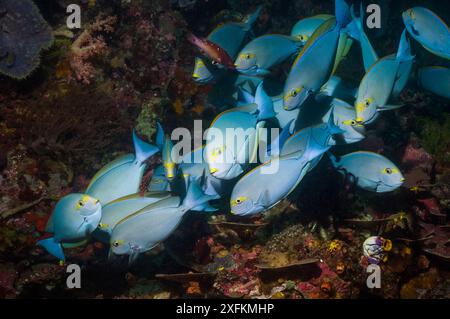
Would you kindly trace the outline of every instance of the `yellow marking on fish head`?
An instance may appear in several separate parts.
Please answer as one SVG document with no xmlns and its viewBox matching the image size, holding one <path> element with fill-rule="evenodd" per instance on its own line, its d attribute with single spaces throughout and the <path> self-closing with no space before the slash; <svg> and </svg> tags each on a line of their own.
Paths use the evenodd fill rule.
<svg viewBox="0 0 450 319">
<path fill-rule="evenodd" d="M 230 203 L 231 207 L 235 207 L 235 206 L 240 204 L 245 201 L 249 199 L 248 198 L 243 196 L 240 196 L 235 199 L 230 201 Z"/>
<path fill-rule="evenodd" d="M 118 247 L 124 244 L 125 243 L 124 240 L 117 240 L 113 242 L 112 245 L 112 246 L 117 247 Z"/>
<path fill-rule="evenodd" d="M 396 174 L 400 173 L 398 169 L 397 168 L 393 168 L 387 167 L 383 169 L 382 169 L 381 173 L 384 174 L 389 174 L 387 175 Z"/>
</svg>

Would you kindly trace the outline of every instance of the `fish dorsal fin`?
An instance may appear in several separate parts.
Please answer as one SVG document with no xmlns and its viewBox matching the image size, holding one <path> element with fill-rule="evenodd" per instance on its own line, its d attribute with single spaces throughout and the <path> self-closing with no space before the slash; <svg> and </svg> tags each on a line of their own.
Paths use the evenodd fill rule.
<svg viewBox="0 0 450 319">
<path fill-rule="evenodd" d="M 266 120 L 275 117 L 275 111 L 274 113 L 273 103 L 272 99 L 268 96 L 263 87 L 263 81 L 258 84 L 257 90 L 256 88 L 255 98 L 254 102 L 257 104 L 259 113 L 258 114 L 258 120 Z"/>
</svg>

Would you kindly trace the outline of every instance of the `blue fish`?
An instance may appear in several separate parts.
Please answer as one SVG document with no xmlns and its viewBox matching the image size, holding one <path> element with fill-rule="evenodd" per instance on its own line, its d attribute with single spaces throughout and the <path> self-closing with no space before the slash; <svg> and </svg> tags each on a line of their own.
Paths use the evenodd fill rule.
<svg viewBox="0 0 450 319">
<path fill-rule="evenodd" d="M 305 45 L 308 40 L 319 27 L 326 21 L 334 18 L 334 16 L 326 14 L 317 15 L 299 20 L 293 27 L 290 34 L 292 37 L 296 37 Z"/>
<path fill-rule="evenodd" d="M 246 75 L 263 76 L 270 74 L 270 68 L 281 63 L 300 51 L 302 46 L 302 42 L 296 38 L 283 35 L 273 34 L 269 34 L 256 38 L 248 43 L 240 52 L 235 62 L 235 66 L 237 71 Z"/>
<path fill-rule="evenodd" d="M 83 241 L 87 239 L 90 234 L 95 230 L 101 220 L 102 210 L 102 206 L 99 200 L 85 194 L 73 193 L 66 196 L 59 200 L 47 225 L 46 232 L 53 233 L 53 237 L 38 241 L 37 244 L 45 248 L 48 252 L 62 261 L 65 261 L 65 256 L 63 251 L 63 247 L 77 246 Z"/>
<path fill-rule="evenodd" d="M 135 132 L 133 132 L 133 139 L 135 150 L 135 154 L 129 154 L 122 156 L 106 165 L 93 177 L 85 192 L 86 194 L 98 199 L 104 205 L 116 199 L 129 195 L 134 194 L 138 192 L 142 177 L 146 167 L 145 161 L 159 151 L 158 147 L 147 143 L 138 138 Z"/>
<path fill-rule="evenodd" d="M 360 84 L 358 90 L 357 98 L 355 102 L 356 114 L 356 121 L 360 124 L 370 124 L 379 116 L 379 111 L 395 109 L 400 106 L 387 104 L 394 94 L 399 94 L 408 81 L 411 71 L 413 56 L 411 56 L 409 43 L 407 40 L 405 31 L 403 31 L 401 38 L 397 55 L 390 55 L 379 60 L 367 71 Z"/>
<path fill-rule="evenodd" d="M 271 99 L 264 91 L 262 81 L 257 88 L 255 97 L 256 111 L 254 105 L 248 105 L 248 109 L 244 106 L 239 108 L 231 109 L 221 113 L 216 117 L 209 128 L 206 133 L 206 143 L 204 153 L 205 159 L 208 164 L 210 172 L 214 177 L 230 180 L 240 175 L 245 169 L 249 165 L 256 162 L 258 143 L 258 135 L 259 129 L 263 127 L 266 120 L 274 117 L 273 103 Z"/>
<path fill-rule="evenodd" d="M 450 99 L 450 69 L 445 67 L 434 66 L 419 68 L 417 79 L 417 82 L 420 87 L 444 98 Z"/>
<path fill-rule="evenodd" d="M 402 15 L 405 26 L 410 35 L 424 47 L 425 49 L 438 56 L 446 59 L 450 59 L 450 29 L 442 19 L 430 10 L 422 7 L 414 7 L 405 11 Z"/>
<path fill-rule="evenodd" d="M 263 7 L 259 6 L 254 13 L 250 15 L 241 23 L 226 23 L 217 27 L 208 35 L 207 39 L 224 49 L 230 57 L 234 60 L 246 39 L 247 39 L 252 32 L 252 26 L 257 19 Z M 209 83 L 218 78 L 220 74 L 224 74 L 224 69 L 204 58 L 196 57 L 195 62 L 195 67 L 192 76 L 196 82 L 204 84 L 205 83 Z"/>
<path fill-rule="evenodd" d="M 130 195 L 113 201 L 102 207 L 102 216 L 99 224 L 97 228 L 93 233 L 93 237 L 102 242 L 108 244 L 111 233 L 114 227 L 123 219 L 157 202 L 168 198 L 171 196 L 169 192 L 150 192 L 142 195 L 138 194 Z"/>
<path fill-rule="evenodd" d="M 322 119 L 326 123 L 333 112 L 335 125 L 336 125 L 343 131 L 341 135 L 345 143 L 349 144 L 352 143 L 358 142 L 365 138 L 365 129 L 363 125 L 356 122 L 355 118 L 356 116 L 355 108 L 353 106 L 342 100 L 336 98 L 332 100 L 330 110 L 326 113 Z"/>
<path fill-rule="evenodd" d="M 327 81 L 330 77 L 335 67 L 338 47 L 341 31 L 349 21 L 349 9 L 344 0 L 335 0 L 336 20 L 336 24 L 325 23 L 323 27 L 319 28 L 309 40 L 298 56 L 291 68 L 283 90 L 284 100 L 284 107 L 288 110 L 300 107 L 307 99 L 312 94 L 317 92 Z"/>
<path fill-rule="evenodd" d="M 330 153 L 328 153 L 334 167 L 342 174 L 351 174 L 355 179 L 356 184 L 364 190 L 381 193 L 393 191 L 402 185 L 405 180 L 398 167 L 385 157 L 379 154 L 371 152 L 359 151 L 344 155 L 338 159 Z"/>
<path fill-rule="evenodd" d="M 270 148 L 270 158 L 265 162 L 244 175 L 237 183 L 233 189 L 230 200 L 231 213 L 240 216 L 250 216 L 261 213 L 273 207 L 292 192 L 299 184 L 307 173 L 316 166 L 325 152 L 329 150 L 332 145 L 331 141 L 333 134 L 342 132 L 334 123 L 332 114 L 328 123 L 307 128 L 289 136 L 289 124 L 285 127 L 279 136 L 279 140 L 272 144 Z M 281 149 L 281 152 L 275 151 L 274 153 L 274 148 Z"/>
<path fill-rule="evenodd" d="M 217 196 L 204 195 L 201 191 L 200 186 L 195 182 L 191 181 L 188 186 L 188 191 L 182 203 L 180 197 L 172 196 L 157 202 L 121 220 L 113 229 L 110 240 L 110 254 L 119 255 L 128 255 L 130 264 L 134 262 L 138 256 L 140 254 L 150 250 L 163 241 L 175 230 L 180 223 L 184 215 L 189 211 L 208 202 L 217 198 Z"/>
</svg>

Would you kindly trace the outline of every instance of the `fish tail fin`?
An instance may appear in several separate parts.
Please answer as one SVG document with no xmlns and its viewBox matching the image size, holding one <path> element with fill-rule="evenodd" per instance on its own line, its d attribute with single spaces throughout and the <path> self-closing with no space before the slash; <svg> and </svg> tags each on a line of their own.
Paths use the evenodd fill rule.
<svg viewBox="0 0 450 319">
<path fill-rule="evenodd" d="M 291 131 L 290 129 L 293 121 L 294 121 L 293 118 L 290 122 L 285 125 L 280 133 L 277 137 L 269 146 L 267 150 L 267 156 L 268 158 L 272 158 L 279 155 L 286 141 L 291 135 Z"/>
<path fill-rule="evenodd" d="M 358 18 L 355 14 L 354 7 L 352 6 L 350 12 L 351 10 L 351 15 L 352 19 L 351 21 L 346 27 L 347 34 L 356 41 L 361 42 L 361 35 L 363 30 L 362 21 L 364 15 L 362 7 L 362 3 L 361 2 L 360 11 L 360 15 Z"/>
<path fill-rule="evenodd" d="M 351 20 L 350 9 L 348 5 L 345 1 L 346 0 L 335 0 L 335 7 L 336 25 L 338 29 L 341 29 L 345 27 Z"/>
<path fill-rule="evenodd" d="M 262 10 L 263 6 L 264 5 L 261 5 L 257 7 L 257 8 L 252 14 L 248 15 L 244 22 L 246 25 L 246 31 L 249 31 L 257 20 Z"/>
<path fill-rule="evenodd" d="M 46 249 L 49 253 L 57 258 L 62 261 L 65 261 L 65 256 L 61 244 L 55 241 L 54 237 L 49 237 L 51 238 L 44 239 L 37 242 L 37 245 L 39 245 Z"/>
<path fill-rule="evenodd" d="M 238 87 L 237 98 L 237 106 L 248 105 L 246 104 L 254 103 L 255 99 L 255 98 L 249 91 L 242 87 Z"/>
<path fill-rule="evenodd" d="M 396 58 L 398 62 L 403 62 L 408 61 L 414 58 L 415 57 L 411 55 L 411 49 L 409 41 L 406 35 L 406 29 L 404 29 L 401 36 L 398 50 Z"/>
<path fill-rule="evenodd" d="M 191 179 L 189 179 L 189 183 L 186 195 L 183 201 L 183 206 L 190 210 L 197 207 L 207 207 L 205 206 L 201 206 L 211 200 L 217 199 L 220 197 L 217 195 L 205 195 L 202 190 L 200 186 L 198 181 Z"/>
<path fill-rule="evenodd" d="M 165 133 L 163 128 L 159 121 L 156 122 L 157 129 L 155 141 L 157 147 L 161 150 L 163 149 L 165 138 Z"/>
<path fill-rule="evenodd" d="M 133 132 L 133 141 L 135 150 L 135 154 L 136 160 L 138 163 L 142 163 L 149 158 L 159 151 L 159 148 L 156 146 L 145 142 L 137 136 L 137 135 L 134 129 Z"/>
<path fill-rule="evenodd" d="M 263 81 L 258 84 L 258 86 L 256 90 L 254 102 L 255 103 L 257 104 L 259 113 L 258 114 L 258 121 L 265 120 L 275 117 L 275 111 L 274 113 L 273 103 L 272 99 L 268 96 L 263 87 Z"/>
</svg>

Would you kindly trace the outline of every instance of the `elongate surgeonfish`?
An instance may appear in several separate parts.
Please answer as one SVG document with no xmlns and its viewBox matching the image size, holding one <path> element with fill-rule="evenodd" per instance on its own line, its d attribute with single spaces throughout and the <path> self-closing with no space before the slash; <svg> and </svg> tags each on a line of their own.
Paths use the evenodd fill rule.
<svg viewBox="0 0 450 319">
<path fill-rule="evenodd" d="M 403 86 L 406 85 L 410 75 L 411 68 L 410 64 L 414 57 L 411 55 L 409 43 L 406 37 L 406 33 L 404 30 L 401 37 L 397 55 L 390 55 L 378 60 L 366 73 L 361 82 L 358 89 L 357 98 L 355 102 L 356 114 L 356 122 L 363 124 L 371 124 L 378 116 L 380 111 L 394 109 L 400 107 L 397 105 L 389 105 L 388 103 L 394 91 L 399 94 Z M 405 68 L 401 67 L 405 64 Z"/>
<path fill-rule="evenodd" d="M 108 244 L 111 233 L 116 224 L 126 217 L 139 211 L 152 204 L 170 197 L 172 195 L 168 192 L 149 192 L 144 194 L 136 194 L 127 196 L 113 201 L 109 203 L 102 208 L 102 216 L 99 224 L 97 228 L 93 233 L 93 237 L 102 242 Z"/>
<path fill-rule="evenodd" d="M 450 29 L 442 19 L 430 10 L 422 7 L 414 7 L 405 11 L 402 15 L 405 26 L 410 35 L 424 47 L 425 49 L 438 56 L 446 59 L 450 59 Z"/>
<path fill-rule="evenodd" d="M 307 99 L 312 94 L 316 93 L 329 79 L 335 67 L 337 54 L 341 31 L 347 24 L 350 20 L 350 14 L 348 6 L 344 0 L 335 0 L 336 22 L 329 20 L 318 29 L 314 33 L 300 53 L 292 66 L 285 84 L 283 92 L 284 100 L 284 107 L 289 110 L 300 107 Z"/>
<path fill-rule="evenodd" d="M 233 189 L 230 200 L 231 213 L 242 216 L 251 216 L 265 211 L 276 205 L 280 201 L 285 198 L 294 190 L 304 177 L 318 162 L 324 153 L 329 150 L 332 145 L 330 142 L 333 134 L 343 132 L 333 124 L 333 117 L 331 114 L 329 123 L 322 124 L 304 129 L 287 138 L 285 141 L 278 141 L 277 143 L 282 152 L 274 153 L 272 148 L 271 156 L 268 161 L 258 166 L 240 178 Z M 283 140 L 287 135 L 285 130 L 290 129 L 287 125 L 279 136 Z"/>
<path fill-rule="evenodd" d="M 254 39 L 247 44 L 245 46 L 240 52 L 235 62 L 235 66 L 237 71 L 244 74 L 249 75 L 265 76 L 270 74 L 270 68 L 281 63 L 300 51 L 303 43 L 297 38 L 276 34 L 269 34 Z"/>
<path fill-rule="evenodd" d="M 62 261 L 65 261 L 65 256 L 63 251 L 63 247 L 71 247 L 71 245 L 77 246 L 81 242 L 87 239 L 90 234 L 96 229 L 100 221 L 102 213 L 102 207 L 99 200 L 85 194 L 72 193 L 59 200 L 46 227 L 46 231 L 53 234 L 52 237 L 38 241 L 37 244 L 45 248 L 48 252 Z"/>
<path fill-rule="evenodd" d="M 263 89 L 262 81 L 258 86 L 255 96 L 255 103 L 250 105 L 232 109 L 221 113 L 215 118 L 210 127 L 206 132 L 206 143 L 204 151 L 205 160 L 208 164 L 210 172 L 216 178 L 229 180 L 238 176 L 252 163 L 257 163 L 258 135 L 259 129 L 263 127 L 266 120 L 274 117 L 273 102 Z"/>
<path fill-rule="evenodd" d="M 360 12 L 360 16 L 358 19 L 352 10 L 353 21 L 347 26 L 348 33 L 355 39 L 360 42 L 362 53 L 365 70 L 367 72 L 375 63 L 379 61 L 379 58 L 370 41 L 364 31 L 363 22 L 364 15 L 362 5 L 361 3 Z M 393 100 L 397 99 L 409 81 L 413 67 L 414 58 L 411 54 L 411 48 L 406 38 L 406 34 L 402 34 L 400 43 L 404 43 L 403 52 L 404 59 L 402 59 L 399 65 L 389 100 Z M 381 108 L 387 110 L 399 107 L 398 105 L 388 105 Z M 397 58 L 393 55 L 386 57 L 387 60 L 394 60 Z"/>
<path fill-rule="evenodd" d="M 147 143 L 142 140 L 133 131 L 133 139 L 135 150 L 135 154 L 127 154 L 109 163 L 97 172 L 86 189 L 85 193 L 99 200 L 102 206 L 116 199 L 129 195 L 134 194 L 138 192 L 142 177 L 146 167 L 145 161 L 159 151 L 158 147 Z"/>
<path fill-rule="evenodd" d="M 234 61 L 239 51 L 244 43 L 250 36 L 252 32 L 252 26 L 257 19 L 261 11 L 262 7 L 261 6 L 256 9 L 254 13 L 250 15 L 241 23 L 232 22 L 223 24 L 216 27 L 207 37 L 208 40 L 224 49 L 233 61 Z M 194 70 L 192 76 L 197 83 L 209 83 L 217 78 L 219 73 L 223 73 L 218 64 L 203 57 L 196 57 Z"/>
<path fill-rule="evenodd" d="M 332 100 L 330 110 L 323 116 L 322 120 L 326 123 L 329 119 L 331 113 L 333 113 L 335 124 L 343 131 L 341 135 L 345 143 L 349 144 L 352 143 L 358 142 L 365 138 L 365 129 L 363 125 L 356 122 L 355 120 L 356 114 L 355 109 L 353 106 L 342 100 L 336 98 Z"/>
<path fill-rule="evenodd" d="M 325 14 L 321 14 L 305 18 L 300 20 L 292 27 L 290 35 L 297 38 L 301 41 L 304 46 L 307 41 L 318 28 L 325 22 L 330 19 L 335 18 L 331 15 Z"/>
<path fill-rule="evenodd" d="M 369 191 L 381 193 L 393 191 L 402 185 L 405 180 L 398 167 L 385 157 L 377 153 L 362 151 L 345 154 L 338 159 L 330 153 L 328 153 L 334 167 L 343 174 L 349 174 L 355 178 L 356 185 L 361 188 Z"/>
<path fill-rule="evenodd" d="M 420 87 L 444 98 L 450 99 L 450 69 L 445 67 L 437 66 L 431 66 L 429 67 L 424 67 L 418 70 L 417 79 L 417 83 Z"/>
<path fill-rule="evenodd" d="M 184 215 L 190 210 L 217 198 L 217 196 L 204 195 L 196 182 L 191 181 L 188 186 L 188 190 L 186 196 L 183 201 L 177 196 L 172 196 L 157 202 L 127 217 L 119 222 L 113 229 L 110 240 L 110 254 L 119 255 L 129 255 L 129 263 L 135 261 L 139 254 L 148 251 L 166 239 L 177 227 L 180 223 Z"/>
</svg>

